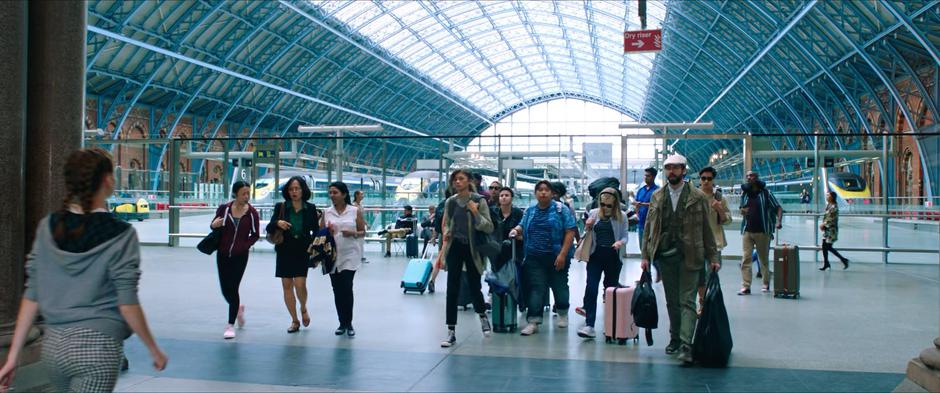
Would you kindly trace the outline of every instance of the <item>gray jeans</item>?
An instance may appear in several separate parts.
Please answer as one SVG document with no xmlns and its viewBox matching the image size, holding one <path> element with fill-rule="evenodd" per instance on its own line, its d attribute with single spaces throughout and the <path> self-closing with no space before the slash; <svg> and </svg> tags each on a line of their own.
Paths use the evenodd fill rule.
<svg viewBox="0 0 940 393">
<path fill-rule="evenodd" d="M 555 295 L 555 309 L 558 314 L 565 315 L 570 307 L 569 300 L 570 295 L 568 281 L 568 261 L 565 268 L 560 271 L 556 270 L 554 266 L 556 255 L 527 255 L 523 267 L 523 274 L 529 290 L 527 300 L 527 322 L 532 323 L 542 323 L 544 311 L 543 307 L 547 301 L 548 291 L 550 287 Z"/>
</svg>

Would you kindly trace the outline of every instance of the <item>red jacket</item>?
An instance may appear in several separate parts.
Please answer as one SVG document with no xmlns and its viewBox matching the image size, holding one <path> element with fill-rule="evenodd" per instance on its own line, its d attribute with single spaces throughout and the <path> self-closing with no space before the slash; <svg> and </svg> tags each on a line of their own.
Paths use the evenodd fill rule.
<svg viewBox="0 0 940 393">
<path fill-rule="evenodd" d="M 247 254 L 252 246 L 259 238 L 259 225 L 260 218 L 258 212 L 249 203 L 247 213 L 240 219 L 237 226 L 231 212 L 232 201 L 219 206 L 216 211 L 215 218 L 223 218 L 223 223 L 221 239 L 219 247 L 219 253 L 228 257 L 239 256 Z"/>
</svg>

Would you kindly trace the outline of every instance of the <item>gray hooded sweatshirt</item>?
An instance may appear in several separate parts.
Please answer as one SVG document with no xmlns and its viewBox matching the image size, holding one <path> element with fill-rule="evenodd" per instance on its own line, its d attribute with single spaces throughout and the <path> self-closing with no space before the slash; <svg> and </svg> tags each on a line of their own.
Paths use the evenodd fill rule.
<svg viewBox="0 0 940 393">
<path fill-rule="evenodd" d="M 130 227 L 119 235 L 83 253 L 72 253 L 61 250 L 53 240 L 48 216 L 39 223 L 35 240 L 26 265 L 28 277 L 24 297 L 37 302 L 47 325 L 51 328 L 81 327 L 97 331 L 121 341 L 129 337 L 132 332 L 119 310 L 118 306 L 138 304 L 137 290 L 140 275 L 138 238 L 134 229 Z"/>
</svg>

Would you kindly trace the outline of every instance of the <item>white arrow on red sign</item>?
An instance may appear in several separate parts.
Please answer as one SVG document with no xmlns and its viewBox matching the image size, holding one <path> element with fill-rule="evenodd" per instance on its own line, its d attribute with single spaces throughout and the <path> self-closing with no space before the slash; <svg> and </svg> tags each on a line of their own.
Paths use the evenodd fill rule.
<svg viewBox="0 0 940 393">
<path fill-rule="evenodd" d="M 644 44 L 643 41 L 637 40 L 638 41 L 634 41 L 631 45 L 637 48 L 641 48 Z"/>
</svg>

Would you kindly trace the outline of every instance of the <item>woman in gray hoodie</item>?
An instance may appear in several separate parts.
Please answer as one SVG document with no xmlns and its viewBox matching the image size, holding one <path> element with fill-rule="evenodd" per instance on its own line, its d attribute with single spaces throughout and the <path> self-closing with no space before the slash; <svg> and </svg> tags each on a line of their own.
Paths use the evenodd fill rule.
<svg viewBox="0 0 940 393">
<path fill-rule="evenodd" d="M 68 193 L 60 210 L 39 221 L 32 249 L 27 258 L 27 281 L 7 359 L 0 371 L 0 391 L 10 387 L 19 356 L 34 320 L 41 309 L 46 324 L 41 358 L 57 391 L 109 392 L 114 390 L 123 355 L 123 341 L 135 332 L 150 351 L 156 370 L 164 370 L 168 358 L 159 348 L 150 332 L 137 296 L 139 276 L 139 246 L 136 231 L 128 224 L 117 219 L 107 211 L 107 200 L 114 188 L 113 164 L 109 153 L 99 148 L 78 150 L 68 157 L 65 167 L 65 180 Z"/>
</svg>

